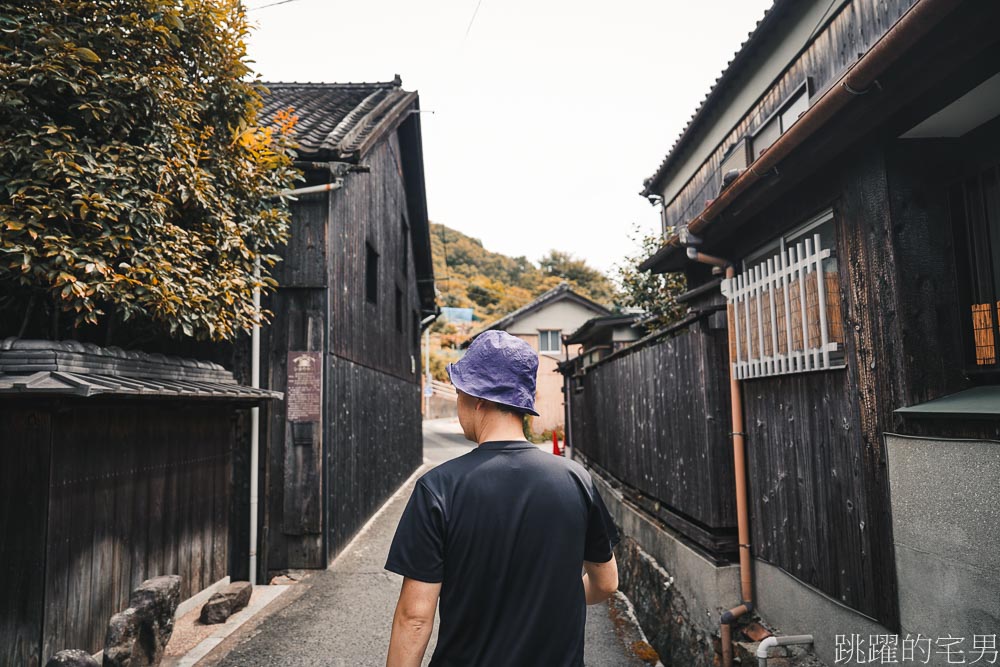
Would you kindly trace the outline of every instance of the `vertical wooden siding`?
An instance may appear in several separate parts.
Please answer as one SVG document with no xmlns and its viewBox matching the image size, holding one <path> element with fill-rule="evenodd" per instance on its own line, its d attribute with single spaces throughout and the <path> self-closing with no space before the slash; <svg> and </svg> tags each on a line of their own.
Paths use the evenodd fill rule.
<svg viewBox="0 0 1000 667">
<path fill-rule="evenodd" d="M 744 394 L 753 553 L 850 607 L 868 615 L 890 628 L 898 627 L 895 568 L 892 544 L 888 479 L 881 435 L 892 422 L 892 410 L 902 404 L 904 362 L 891 362 L 902 357 L 898 274 L 893 258 L 885 166 L 880 148 L 861 148 L 798 188 L 794 195 L 760 214 L 759 219 L 788 229 L 799 223 L 808 211 L 833 200 L 847 369 L 745 381 Z"/>
<path fill-rule="evenodd" d="M 41 647 L 45 577 L 44 571 L 51 425 L 51 415 L 48 411 L 6 401 L 0 408 L 0 460 L 0 559 L 0 665 L 23 665 L 27 667 L 38 667 L 42 664 Z"/>
<path fill-rule="evenodd" d="M 749 380 L 743 383 L 747 438 L 747 455 L 750 483 L 751 541 L 754 557 L 767 561 L 851 607 L 877 618 L 878 612 L 876 569 L 873 565 L 873 543 L 881 539 L 869 517 L 871 510 L 867 486 L 869 467 L 865 462 L 855 407 L 850 402 L 850 374 L 844 369 Z"/>
<path fill-rule="evenodd" d="M 349 175 L 345 186 L 330 199 L 330 355 L 327 370 L 330 395 L 327 400 L 329 445 L 326 453 L 328 554 L 331 559 L 395 489 L 421 464 L 422 448 L 419 383 L 420 364 L 418 323 L 411 313 L 420 312 L 411 239 L 403 232 L 418 227 L 406 219 L 407 201 L 397 133 L 392 133 L 362 159 L 371 172 Z M 365 288 L 366 242 L 378 253 L 378 303 L 366 301 Z M 402 291 L 402 332 L 396 326 L 396 289 Z"/>
<path fill-rule="evenodd" d="M 88 405 L 62 414 L 53 423 L 45 632 L 45 656 L 67 647 L 79 647 L 96 653 L 102 646 L 109 617 L 126 607 L 130 592 L 145 579 L 165 574 L 181 575 L 181 599 L 185 599 L 225 576 L 228 553 L 228 467 L 233 425 L 229 414 L 219 415 L 219 407 L 120 406 L 97 409 Z"/>
<path fill-rule="evenodd" d="M 327 401 L 330 441 L 326 456 L 329 491 L 326 502 L 329 554 L 332 559 L 378 508 L 422 462 L 421 413 L 419 387 L 393 376 L 332 355 L 328 368 L 331 393 Z"/>
<path fill-rule="evenodd" d="M 407 208 L 397 135 L 393 133 L 366 155 L 362 162 L 370 168 L 370 173 L 348 174 L 345 187 L 332 196 L 330 208 L 330 351 L 338 356 L 411 382 L 418 382 L 419 350 L 416 341 L 419 336 L 410 313 L 420 312 L 413 261 L 410 238 L 404 238 L 402 221 Z M 366 241 L 379 253 L 378 302 L 372 303 L 365 299 L 365 271 Z M 402 333 L 396 330 L 395 291 L 398 287 L 403 293 Z"/>
<path fill-rule="evenodd" d="M 329 446 L 321 436 L 322 424 L 316 424 L 312 446 L 296 447 L 292 443 L 285 401 L 274 401 L 264 409 L 266 454 L 261 457 L 266 467 L 261 478 L 264 485 L 262 527 L 258 580 L 266 581 L 268 572 L 290 568 L 313 568 L 325 566 L 321 510 L 323 504 L 322 449 Z M 268 305 L 275 314 L 273 324 L 263 330 L 262 340 L 264 379 L 270 389 L 286 392 L 288 350 L 325 351 L 327 292 L 323 289 L 301 288 L 282 288 L 268 300 Z M 310 507 L 317 514 L 308 517 L 300 513 L 303 507 Z M 325 377 L 326 390 L 329 395 L 329 376 Z"/>
<path fill-rule="evenodd" d="M 33 664 L 40 652 L 41 663 L 63 648 L 81 648 L 90 652 L 101 651 L 109 617 L 126 607 L 130 592 L 145 579 L 164 574 L 180 574 L 182 600 L 227 575 L 229 510 L 228 494 L 230 450 L 233 440 L 231 411 L 214 407 L 135 403 L 127 405 L 91 401 L 66 403 L 51 410 L 32 410 L 14 401 L 0 409 L 0 422 L 8 442 L 22 450 L 20 456 L 4 447 L 5 460 L 18 464 L 3 469 L 17 473 L 21 481 L 2 488 L 19 490 L 20 498 L 2 506 L 18 511 L 18 524 L 4 514 L 4 542 L 19 545 L 16 551 L 0 550 L 7 583 L 17 582 L 6 605 L 17 607 L 13 620 L 4 611 L 0 650 L 8 651 L 8 624 L 21 629 L 12 644 L 16 654 L 0 654 L 2 664 Z M 28 645 L 22 629 L 37 623 L 34 648 Z M 30 553 L 31 560 L 18 563 L 16 556 Z"/>
<path fill-rule="evenodd" d="M 730 420 L 725 331 L 704 330 L 697 324 L 685 333 L 628 352 L 595 366 L 583 378 L 583 393 L 571 394 L 572 443 L 579 451 L 628 485 L 660 501 L 671 510 L 712 530 L 735 527 L 735 503 L 731 440 L 729 436 Z"/>
<path fill-rule="evenodd" d="M 284 404 L 275 404 L 268 410 L 264 513 L 262 540 L 265 554 L 260 563 L 261 574 L 292 567 L 324 567 L 386 498 L 420 465 L 422 448 L 419 385 L 419 305 L 410 232 L 418 226 L 407 219 L 407 200 L 397 136 L 393 132 L 361 159 L 369 172 L 347 174 L 343 188 L 330 194 L 306 196 L 294 207 L 292 237 L 281 274 L 289 280 L 266 303 L 275 314 L 273 324 L 265 329 L 262 347 L 267 350 L 266 373 L 269 388 L 284 391 L 288 349 L 325 351 L 323 440 L 303 459 L 304 449 L 291 447 Z M 376 303 L 366 299 L 366 244 L 379 253 Z M 318 524 L 300 511 L 302 507 L 322 509 L 326 516 Z M 309 248 L 322 240 L 325 252 Z"/>
</svg>

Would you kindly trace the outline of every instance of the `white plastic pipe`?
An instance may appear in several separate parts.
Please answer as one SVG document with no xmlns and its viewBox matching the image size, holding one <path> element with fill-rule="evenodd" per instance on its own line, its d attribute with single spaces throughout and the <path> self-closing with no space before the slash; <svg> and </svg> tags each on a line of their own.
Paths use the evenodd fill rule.
<svg viewBox="0 0 1000 667">
<path fill-rule="evenodd" d="M 280 195 L 284 197 L 294 197 L 300 195 L 326 192 L 340 189 L 343 185 L 343 180 L 338 178 L 334 181 L 329 183 L 295 189 L 288 189 L 280 191 Z"/>
<path fill-rule="evenodd" d="M 259 407 L 254 406 L 251 410 L 250 438 L 251 442 L 250 471 L 250 515 L 249 538 L 249 580 L 252 585 L 256 585 L 257 560 L 258 486 L 259 426 Z M 251 342 L 251 387 L 260 388 L 260 326 L 256 322 L 252 327 Z M 253 293 L 253 304 L 257 319 L 261 316 L 261 296 L 259 287 L 255 287 Z M 255 259 L 254 275 L 255 282 L 259 283 L 260 277 L 260 260 L 258 255 Z"/>
<path fill-rule="evenodd" d="M 777 646 L 807 644 L 813 644 L 813 635 L 792 635 L 779 637 L 773 636 L 767 637 L 759 643 L 756 654 L 758 659 L 758 667 L 767 667 L 768 655 L 770 648 Z"/>
</svg>

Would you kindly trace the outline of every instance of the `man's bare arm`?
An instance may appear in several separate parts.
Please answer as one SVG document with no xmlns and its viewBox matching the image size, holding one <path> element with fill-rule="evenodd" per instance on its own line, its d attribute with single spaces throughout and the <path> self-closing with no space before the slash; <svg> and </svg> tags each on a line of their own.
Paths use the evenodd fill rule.
<svg viewBox="0 0 1000 667">
<path fill-rule="evenodd" d="M 583 580 L 587 605 L 597 604 L 606 600 L 618 590 L 618 572 L 617 563 L 613 553 L 611 559 L 604 563 L 596 563 L 584 561 L 584 569 Z"/>
<path fill-rule="evenodd" d="M 427 583 L 404 577 L 393 620 L 386 667 L 420 667 L 432 631 L 434 618 L 441 587 L 441 583 Z"/>
</svg>

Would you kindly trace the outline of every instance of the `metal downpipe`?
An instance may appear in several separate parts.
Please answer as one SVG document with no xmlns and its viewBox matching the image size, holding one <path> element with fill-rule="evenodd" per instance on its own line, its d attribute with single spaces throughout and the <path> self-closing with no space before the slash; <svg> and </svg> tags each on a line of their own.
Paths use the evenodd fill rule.
<svg viewBox="0 0 1000 667">
<path fill-rule="evenodd" d="M 722 647 L 722 667 L 732 667 L 733 659 L 731 624 L 741 616 L 753 610 L 753 594 L 746 475 L 745 444 L 742 395 L 741 386 L 733 371 L 731 359 L 729 369 L 731 404 L 731 416 L 737 519 L 741 590 L 741 604 L 723 613 L 720 619 L 720 636 Z M 730 279 L 735 276 L 735 267 L 727 260 L 702 253 L 693 248 L 688 248 L 687 255 L 690 260 L 725 269 L 725 278 Z M 736 321 L 734 306 L 730 301 L 727 305 L 727 327 Z"/>
</svg>

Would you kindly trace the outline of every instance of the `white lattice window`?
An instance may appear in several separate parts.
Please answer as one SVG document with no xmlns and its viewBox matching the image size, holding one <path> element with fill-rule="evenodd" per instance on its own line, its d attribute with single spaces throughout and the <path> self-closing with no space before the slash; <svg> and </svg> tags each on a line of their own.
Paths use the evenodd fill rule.
<svg viewBox="0 0 1000 667">
<path fill-rule="evenodd" d="M 730 356 L 737 379 L 746 379 L 843 367 L 843 345 L 844 337 L 837 264 L 833 251 L 832 213 L 828 212 L 807 226 L 769 246 L 771 253 L 757 253 L 752 262 L 748 261 L 741 275 L 723 281 L 722 292 L 733 307 L 730 311 Z"/>
</svg>

